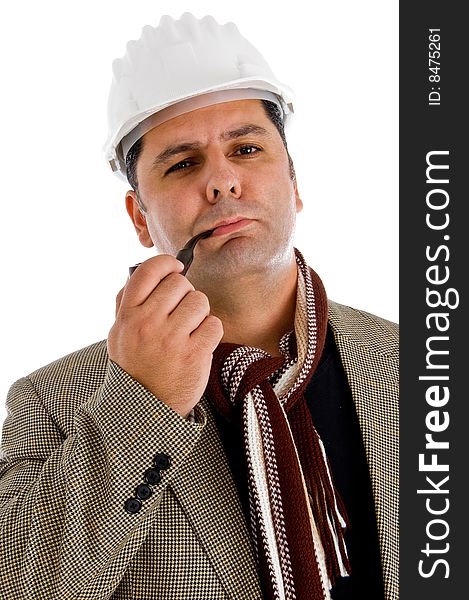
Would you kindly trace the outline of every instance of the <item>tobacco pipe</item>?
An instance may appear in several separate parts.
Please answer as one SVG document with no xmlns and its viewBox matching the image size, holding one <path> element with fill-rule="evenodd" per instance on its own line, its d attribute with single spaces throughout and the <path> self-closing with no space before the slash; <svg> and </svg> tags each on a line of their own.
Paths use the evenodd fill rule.
<svg viewBox="0 0 469 600">
<path fill-rule="evenodd" d="M 193 255 L 194 249 L 199 240 L 209 237 L 213 233 L 214 229 L 212 229 L 200 233 L 190 239 L 182 249 L 177 253 L 176 258 L 184 263 L 184 268 L 181 274 L 184 275 L 186 274 L 193 260 Z M 131 276 L 135 270 L 141 263 L 137 263 L 136 265 L 129 267 L 129 276 Z"/>
<path fill-rule="evenodd" d="M 181 261 L 185 265 L 183 270 L 180 274 L 185 275 L 191 264 L 193 259 L 193 255 L 194 249 L 199 240 L 209 237 L 213 233 L 214 229 L 211 229 L 198 234 L 189 240 L 183 248 L 177 253 L 176 258 Z"/>
</svg>

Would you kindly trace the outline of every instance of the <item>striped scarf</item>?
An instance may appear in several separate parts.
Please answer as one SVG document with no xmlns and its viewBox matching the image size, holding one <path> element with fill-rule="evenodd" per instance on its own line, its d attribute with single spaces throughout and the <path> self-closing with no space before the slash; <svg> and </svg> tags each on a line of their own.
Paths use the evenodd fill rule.
<svg viewBox="0 0 469 600">
<path fill-rule="evenodd" d="M 207 391 L 207 395 L 215 409 L 229 421 L 237 418 L 242 420 L 243 441 L 247 470 L 251 537 L 266 597 L 278 600 L 331 599 L 330 591 L 337 577 L 349 574 L 350 568 L 344 540 L 344 532 L 348 524 L 343 504 L 333 485 L 329 465 L 322 442 L 313 424 L 303 393 L 318 364 L 325 341 L 327 326 L 327 297 L 320 278 L 307 265 L 301 253 L 295 249 L 298 272 L 298 281 L 294 332 L 284 335 L 280 343 L 281 357 L 275 357 L 257 348 L 221 343 L 215 351 Z"/>
</svg>

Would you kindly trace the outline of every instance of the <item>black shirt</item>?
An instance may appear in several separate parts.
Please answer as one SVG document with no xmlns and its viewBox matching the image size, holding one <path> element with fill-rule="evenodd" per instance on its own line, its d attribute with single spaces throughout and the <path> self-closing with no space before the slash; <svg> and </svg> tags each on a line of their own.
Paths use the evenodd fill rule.
<svg viewBox="0 0 469 600">
<path fill-rule="evenodd" d="M 336 489 L 344 502 L 351 527 L 345 537 L 352 570 L 352 576 L 339 579 L 332 593 L 333 600 L 349 600 L 365 597 L 382 600 L 384 595 L 375 512 L 368 468 L 357 415 L 349 386 L 335 342 L 332 330 L 328 327 L 325 345 L 319 364 L 306 390 L 306 400 L 316 428 L 323 442 L 330 465 Z M 242 447 L 242 435 L 240 429 L 229 424 L 215 412 L 215 418 L 238 489 L 245 513 L 248 517 L 247 482 L 244 460 L 239 460 Z"/>
</svg>

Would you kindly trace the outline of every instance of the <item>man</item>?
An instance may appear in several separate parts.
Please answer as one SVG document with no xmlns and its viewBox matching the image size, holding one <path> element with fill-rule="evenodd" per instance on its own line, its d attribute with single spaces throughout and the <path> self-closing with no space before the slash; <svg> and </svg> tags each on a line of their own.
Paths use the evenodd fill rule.
<svg viewBox="0 0 469 600">
<path fill-rule="evenodd" d="M 322 282 L 293 244 L 296 215 L 302 206 L 282 127 L 292 108 L 289 89 L 278 82 L 260 53 L 230 24 L 220 26 L 210 17 L 199 20 L 187 13 L 176 21 L 164 16 L 157 28 L 144 27 L 141 39 L 128 45 L 126 57 L 115 62 L 109 105 L 110 132 L 105 151 L 113 169 L 132 184 L 126 195 L 126 208 L 143 246 L 155 246 L 159 254 L 138 266 L 117 298 L 116 319 L 107 340 L 62 358 L 12 385 L 8 400 L 9 414 L 3 430 L 0 491 L 2 532 L 0 589 L 6 598 L 120 599 L 297 598 L 397 598 L 397 326 L 387 320 L 328 301 Z M 208 230 L 211 234 L 198 242 L 189 270 L 174 257 L 189 239 Z"/>
</svg>

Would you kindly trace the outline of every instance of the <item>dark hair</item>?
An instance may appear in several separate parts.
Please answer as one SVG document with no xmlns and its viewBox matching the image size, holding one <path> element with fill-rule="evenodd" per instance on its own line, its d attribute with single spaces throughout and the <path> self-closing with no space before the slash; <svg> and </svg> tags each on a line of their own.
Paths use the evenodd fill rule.
<svg viewBox="0 0 469 600">
<path fill-rule="evenodd" d="M 295 172 L 293 162 L 288 150 L 284 127 L 282 112 L 278 105 L 273 102 L 266 100 L 261 100 L 266 114 L 277 129 L 287 152 L 289 162 L 291 179 L 295 181 Z M 138 184 L 136 172 L 136 168 L 138 159 L 142 150 L 143 142 L 143 137 L 136 141 L 128 152 L 125 160 L 126 164 L 126 172 L 128 181 L 134 191 L 138 193 Z"/>
<path fill-rule="evenodd" d="M 143 137 L 141 137 L 133 144 L 128 152 L 125 160 L 126 166 L 126 173 L 128 181 L 134 191 L 138 193 L 138 184 L 136 172 L 137 161 L 139 157 L 142 150 L 143 142 Z"/>
</svg>

